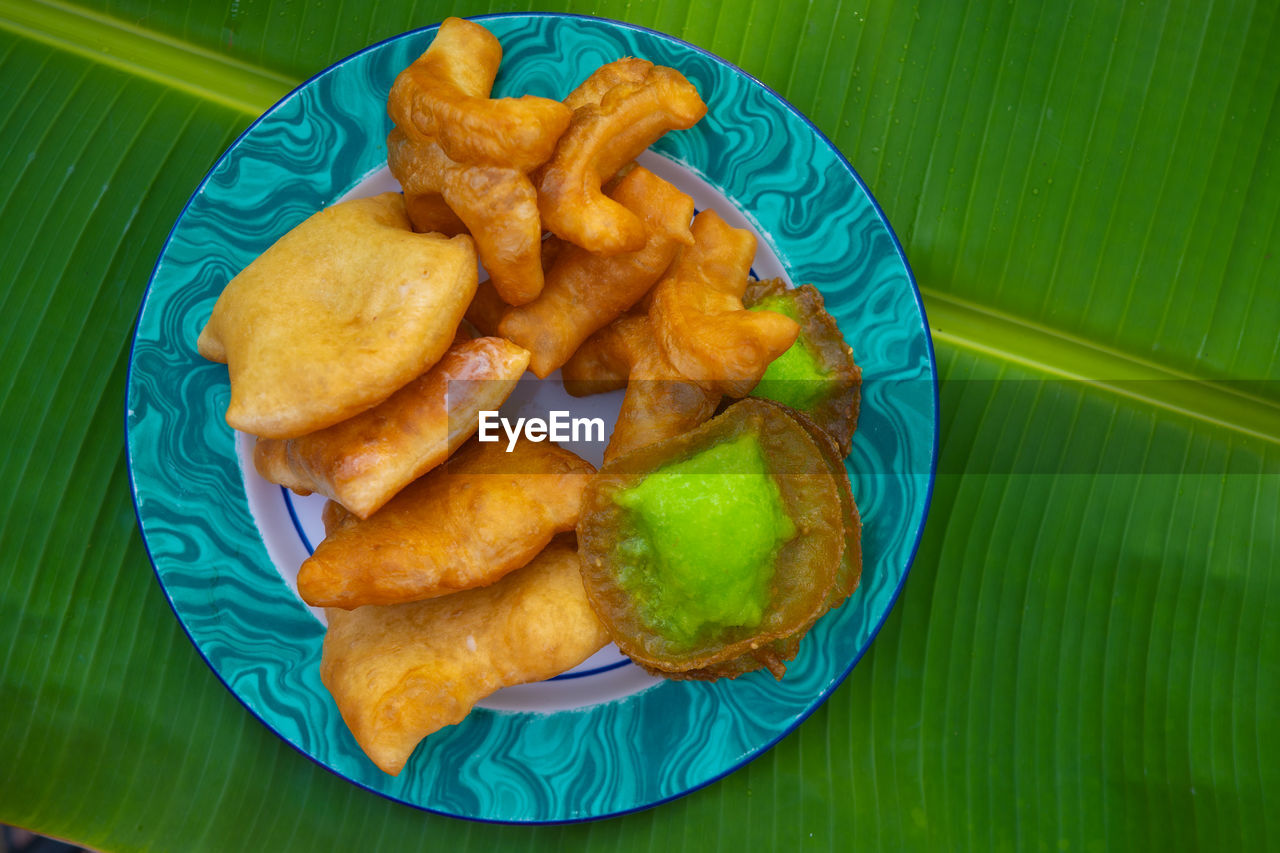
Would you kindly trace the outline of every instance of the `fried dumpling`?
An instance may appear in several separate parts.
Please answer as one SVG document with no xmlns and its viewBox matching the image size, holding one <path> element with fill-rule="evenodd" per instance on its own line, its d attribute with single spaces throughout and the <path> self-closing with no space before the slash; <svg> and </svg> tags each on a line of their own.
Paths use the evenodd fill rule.
<svg viewBox="0 0 1280 853">
<path fill-rule="evenodd" d="M 490 586 L 425 601 L 389 606 L 368 606 L 349 611 L 330 609 L 320 668 L 321 677 L 359 745 L 381 770 L 397 776 L 421 739 L 464 718 L 477 701 L 503 687 L 547 679 L 577 665 L 608 643 L 608 636 L 586 599 L 574 549 L 555 541 L 527 565 Z"/>
<path fill-rule="evenodd" d="M 367 518 L 409 483 L 437 465 L 476 432 L 480 410 L 497 410 L 516 385 L 529 362 L 529 352 L 501 338 L 489 337 L 458 341 L 431 369 L 378 405 L 334 426 L 294 439 L 258 439 L 253 459 L 258 472 L 266 479 L 302 494 L 320 493 L 336 501 L 361 518 Z"/>
<path fill-rule="evenodd" d="M 750 283 L 742 300 L 749 310 L 769 310 L 788 317 L 800 324 L 801 330 L 794 344 L 770 364 L 750 395 L 775 400 L 805 413 L 832 436 L 842 456 L 849 454 L 859 412 L 861 371 L 854 360 L 852 349 L 842 336 L 834 318 L 826 309 L 821 293 L 810 284 L 788 289 L 780 278 Z"/>
<path fill-rule="evenodd" d="M 647 670 L 675 679 L 714 679 L 765 668 L 780 678 L 800 639 L 820 616 L 844 601 L 857 581 L 860 557 L 848 552 L 860 544 L 847 475 L 825 433 L 799 419 L 788 409 L 770 401 L 747 399 L 686 434 L 647 445 L 606 462 L 584 493 L 578 533 L 584 583 L 593 606 L 620 649 Z"/>
<path fill-rule="evenodd" d="M 381 402 L 433 365 L 446 352 L 477 286 L 477 265 L 471 238 L 412 233 L 400 194 L 389 193 L 343 202 L 319 212 L 291 230 L 230 281 L 221 294 L 197 343 L 203 357 L 228 364 L 232 394 L 225 420 L 231 427 L 267 438 L 292 438 L 334 425 Z"/>
<path fill-rule="evenodd" d="M 366 520 L 331 525 L 327 536 L 300 568 L 297 581 L 300 597 L 313 606 L 353 608 L 369 604 L 389 604 L 426 599 L 491 583 L 528 562 L 558 533 L 573 530 L 577 522 L 582 492 L 595 469 L 588 462 L 551 443 L 519 441 L 509 453 L 502 442 L 472 442 L 436 469 L 409 485 Z"/>
</svg>

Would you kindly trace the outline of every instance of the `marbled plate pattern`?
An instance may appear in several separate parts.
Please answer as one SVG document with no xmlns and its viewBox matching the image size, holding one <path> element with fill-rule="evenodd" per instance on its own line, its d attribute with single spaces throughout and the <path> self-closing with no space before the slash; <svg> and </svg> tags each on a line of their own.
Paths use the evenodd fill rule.
<svg viewBox="0 0 1280 853">
<path fill-rule="evenodd" d="M 937 402 L 932 349 L 919 297 L 901 249 L 871 196 L 839 153 L 810 123 L 762 85 L 715 57 L 662 34 L 609 21 L 571 16 L 511 14 L 480 19 L 504 43 L 505 59 L 494 93 L 562 97 L 599 65 L 628 54 L 677 68 L 696 85 L 711 109 L 695 129 L 667 135 L 655 148 L 719 188 L 764 236 L 794 282 L 813 282 L 821 289 L 864 370 L 864 401 L 849 468 L 865 526 L 863 583 L 849 602 L 816 625 L 781 683 L 763 672 L 712 684 L 666 682 L 622 700 L 551 714 L 475 711 L 464 722 L 425 739 L 399 778 L 383 775 L 359 751 L 318 677 L 322 627 L 290 590 L 271 562 L 249 511 L 231 431 L 221 418 L 230 397 L 225 367 L 203 361 L 195 351 L 195 340 L 225 282 L 284 232 L 342 195 L 385 161 L 386 95 L 397 72 L 427 48 L 434 26 L 388 40 L 340 62 L 297 89 L 251 126 L 213 168 L 178 220 L 156 266 L 139 318 L 131 360 L 127 404 L 128 449 L 138 518 L 157 576 L 180 621 L 216 674 L 255 715 L 304 754 L 355 783 L 414 806 L 470 819 L 543 823 L 595 818 L 657 804 L 714 780 L 767 749 L 824 700 L 863 653 L 895 600 L 915 551 L 929 501 L 937 443 Z"/>
</svg>

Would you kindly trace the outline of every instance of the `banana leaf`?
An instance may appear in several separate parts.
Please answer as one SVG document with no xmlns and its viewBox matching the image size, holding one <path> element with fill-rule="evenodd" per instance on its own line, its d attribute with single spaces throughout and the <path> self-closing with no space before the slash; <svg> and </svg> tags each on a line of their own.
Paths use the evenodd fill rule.
<svg viewBox="0 0 1280 853">
<path fill-rule="evenodd" d="M 1280 62 L 1280 6 L 1271 2 L 873 3 L 867 0 L 709 5 L 669 0 L 548 3 L 543 9 L 600 15 L 666 31 L 722 56 L 768 84 L 815 121 L 865 178 L 898 233 L 921 287 L 938 351 L 943 446 L 930 518 L 906 588 L 870 651 L 819 712 L 757 761 L 707 788 L 651 810 L 592 824 L 536 828 L 465 823 L 392 804 L 317 767 L 262 726 L 221 686 L 181 631 L 152 575 L 132 512 L 123 442 L 125 370 L 134 313 L 165 235 L 203 173 L 252 119 L 298 82 L 364 45 L 447 16 L 514 10 L 512 3 L 214 1 L 190 6 L 132 0 L 0 1 L 0 366 L 0 820 L 102 849 L 693 849 L 1264 849 L 1280 845 L 1280 610 Z"/>
</svg>

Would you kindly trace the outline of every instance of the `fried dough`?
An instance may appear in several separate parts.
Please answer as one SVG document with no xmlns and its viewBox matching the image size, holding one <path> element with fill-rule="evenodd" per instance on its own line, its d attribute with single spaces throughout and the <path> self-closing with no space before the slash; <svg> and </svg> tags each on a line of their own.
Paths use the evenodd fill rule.
<svg viewBox="0 0 1280 853">
<path fill-rule="evenodd" d="M 300 597 L 313 606 L 349 608 L 421 600 L 491 583 L 529 561 L 557 534 L 576 527 L 581 495 L 595 468 L 574 454 L 549 443 L 518 442 L 509 454 L 503 442 L 487 443 L 472 441 L 439 467 L 409 485 L 366 520 L 340 526 L 328 535 L 300 568 L 297 580 Z"/>
<path fill-rule="evenodd" d="M 691 226 L 695 240 L 693 247 L 682 252 L 662 280 L 654 288 L 649 315 L 661 347 L 676 369 L 705 389 L 743 398 L 756 385 L 770 363 L 794 343 L 801 327 L 792 319 L 772 311 L 747 311 L 742 304 L 757 240 L 749 231 L 730 227 L 713 209 L 700 212 Z"/>
<path fill-rule="evenodd" d="M 599 68 L 565 100 L 575 108 L 568 129 L 558 142 L 554 155 L 538 173 L 538 204 L 544 227 L 570 242 L 601 255 L 639 251 L 645 242 L 645 230 L 639 217 L 602 193 L 601 186 L 669 130 L 690 128 L 705 115 L 707 109 L 694 86 L 676 70 L 631 57 Z"/>
<path fill-rule="evenodd" d="M 328 427 L 372 407 L 427 370 L 445 353 L 476 289 L 477 272 L 471 239 L 412 233 L 400 194 L 386 193 L 375 197 L 342 202 L 315 214 L 281 238 L 231 280 L 218 299 L 196 345 L 203 357 L 228 363 L 232 395 L 225 419 L 233 428 L 268 438 L 293 438 Z"/>
<path fill-rule="evenodd" d="M 648 318 L 627 314 L 588 339 L 562 369 L 566 390 L 576 396 L 616 388 L 619 375 L 626 375 L 626 393 L 604 456 L 606 462 L 639 447 L 683 434 L 713 416 L 721 395 L 704 389 L 687 379 L 674 368 L 658 346 Z"/>
<path fill-rule="evenodd" d="M 479 257 L 505 302 L 521 305 L 537 296 L 543 284 L 539 253 L 542 232 L 534 186 L 527 174 L 548 160 L 570 120 L 571 110 L 558 101 L 535 97 L 489 99 L 503 50 L 495 37 L 479 24 L 451 17 L 443 22 L 428 51 L 397 76 L 388 99 L 388 110 L 396 126 L 387 139 L 389 168 L 402 185 L 416 230 L 456 233 L 463 225 L 475 239 Z"/>
<path fill-rule="evenodd" d="M 292 440 L 258 439 L 253 459 L 260 476 L 303 495 L 318 492 L 338 502 L 361 518 L 367 518 L 410 482 L 441 463 L 476 431 L 480 410 L 497 410 L 513 389 L 528 365 L 529 352 L 505 339 L 490 337 L 457 342 L 433 368 L 375 407 L 339 424 Z"/>
<path fill-rule="evenodd" d="M 397 776 L 421 739 L 464 718 L 477 701 L 503 687 L 546 679 L 577 665 L 606 644 L 609 637 L 587 601 L 575 551 L 559 542 L 551 544 L 527 565 L 492 585 L 426 601 L 389 606 L 365 606 L 352 611 L 330 610 L 320 666 L 321 677 L 360 747 L 381 770 Z"/>
<path fill-rule="evenodd" d="M 416 140 L 434 138 L 451 160 L 470 165 L 502 166 L 527 172 L 548 161 L 571 118 L 571 109 L 556 100 L 529 95 L 513 98 L 489 98 L 502 58 L 502 48 L 497 38 L 479 23 L 453 17 L 445 19 L 428 49 L 396 77 L 388 98 L 388 110 L 394 123 Z"/>
<path fill-rule="evenodd" d="M 789 289 L 780 278 L 750 283 L 742 302 L 749 308 L 762 308 L 786 314 L 800 324 L 801 330 L 798 338 L 786 354 L 768 368 L 751 395 L 773 399 L 803 411 L 834 438 L 842 456 L 848 455 L 860 408 L 861 370 L 855 362 L 852 349 L 843 337 L 834 318 L 826 309 L 822 294 L 811 283 Z M 807 368 L 797 369 L 786 363 L 793 356 L 799 364 L 812 363 L 812 374 Z"/>
<path fill-rule="evenodd" d="M 644 244 L 638 251 L 606 256 L 598 255 L 569 243 L 546 275 L 544 289 L 536 300 L 505 312 L 499 327 L 501 334 L 531 351 L 530 367 L 542 379 L 566 362 L 586 338 L 628 310 L 655 284 L 681 247 L 694 242 L 689 228 L 695 207 L 692 198 L 647 170 L 639 167 L 629 171 L 609 195 L 640 219 L 646 236 Z"/>
</svg>

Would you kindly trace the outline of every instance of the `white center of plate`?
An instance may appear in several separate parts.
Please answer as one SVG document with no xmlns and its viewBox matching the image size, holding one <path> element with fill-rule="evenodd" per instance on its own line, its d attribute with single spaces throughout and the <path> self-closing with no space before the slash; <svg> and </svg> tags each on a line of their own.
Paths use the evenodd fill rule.
<svg viewBox="0 0 1280 853">
<path fill-rule="evenodd" d="M 236 446 L 249 506 L 272 563 L 295 594 L 298 568 L 325 536 L 320 514 L 327 499 L 318 495 L 299 497 L 259 476 L 253 464 L 253 436 L 237 433 Z M 546 712 L 575 709 L 620 699 L 660 682 L 630 662 L 612 643 L 574 669 L 546 681 L 504 688 L 478 703 L 482 707 L 497 711 Z M 638 158 L 638 163 L 691 196 L 698 211 L 713 207 L 729 225 L 750 230 L 759 238 L 752 269 L 757 278 L 787 278 L 780 262 L 763 235 L 720 192 L 684 166 L 648 150 Z M 558 371 L 542 382 L 524 379 L 500 410 L 505 418 L 547 416 L 551 410 L 571 411 L 574 417 L 604 418 L 607 436 L 613 429 L 624 392 L 619 391 L 582 398 L 571 397 L 562 390 Z M 400 186 L 384 166 L 368 175 L 338 201 L 400 190 Z M 597 441 L 561 444 L 598 467 L 602 463 L 604 444 Z M 325 622 L 323 609 L 309 608 L 318 621 Z"/>
</svg>

